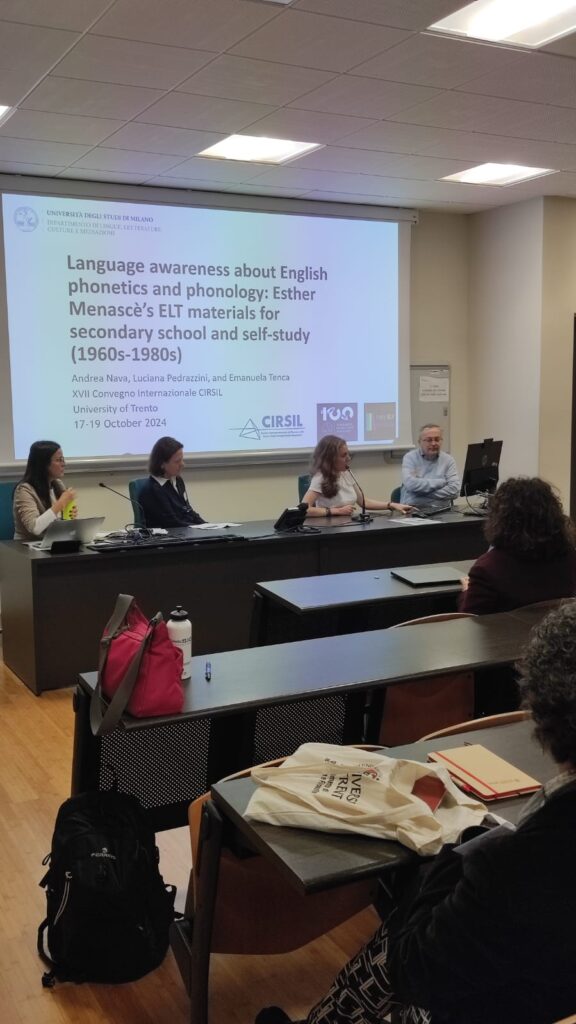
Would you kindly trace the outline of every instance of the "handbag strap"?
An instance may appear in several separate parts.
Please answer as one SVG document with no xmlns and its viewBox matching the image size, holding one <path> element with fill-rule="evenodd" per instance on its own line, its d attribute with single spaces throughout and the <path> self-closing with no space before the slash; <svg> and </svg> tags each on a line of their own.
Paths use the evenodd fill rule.
<svg viewBox="0 0 576 1024">
<path fill-rule="evenodd" d="M 105 629 L 105 633 L 101 641 L 97 684 L 92 694 L 90 708 L 90 722 L 93 735 L 98 737 L 110 732 L 116 727 L 132 696 L 144 654 L 151 641 L 155 628 L 163 620 L 160 611 L 149 621 L 148 628 L 138 647 L 127 669 L 125 674 L 105 711 L 103 709 L 102 679 L 111 643 L 125 619 L 134 601 L 133 596 L 120 594 L 117 599 L 114 611 Z"/>
</svg>

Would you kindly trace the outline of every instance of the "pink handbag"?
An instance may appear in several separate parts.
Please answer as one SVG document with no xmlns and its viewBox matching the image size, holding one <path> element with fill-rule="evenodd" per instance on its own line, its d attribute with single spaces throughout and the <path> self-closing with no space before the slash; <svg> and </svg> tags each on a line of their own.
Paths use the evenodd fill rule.
<svg viewBox="0 0 576 1024">
<path fill-rule="evenodd" d="M 184 695 L 181 679 L 183 659 L 182 651 L 172 643 L 160 611 L 149 621 L 143 614 L 131 595 L 119 594 L 115 608 L 101 638 L 97 686 L 93 693 L 90 713 L 92 732 L 98 736 L 113 731 L 125 711 L 136 717 L 152 717 L 182 712 Z M 109 698 L 109 705 L 105 705 L 103 698 Z"/>
</svg>

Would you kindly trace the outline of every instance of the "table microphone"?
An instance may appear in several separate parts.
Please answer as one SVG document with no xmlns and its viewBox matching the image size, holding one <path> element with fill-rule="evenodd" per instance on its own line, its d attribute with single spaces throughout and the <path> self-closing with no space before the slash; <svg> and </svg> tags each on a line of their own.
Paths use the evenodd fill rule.
<svg viewBox="0 0 576 1024">
<path fill-rule="evenodd" d="M 373 521 L 373 517 L 366 511 L 366 507 L 365 496 L 362 488 L 352 472 L 349 465 L 347 470 L 359 491 L 361 496 L 362 504 L 362 509 L 361 513 L 354 517 L 356 521 L 363 523 L 369 523 Z"/>
<path fill-rule="evenodd" d="M 146 521 L 145 510 L 139 501 L 131 498 L 113 488 L 105 483 L 100 481 L 99 486 L 110 491 L 125 500 L 130 501 L 131 505 L 136 505 L 140 511 L 144 525 L 142 529 L 146 529 Z"/>
</svg>

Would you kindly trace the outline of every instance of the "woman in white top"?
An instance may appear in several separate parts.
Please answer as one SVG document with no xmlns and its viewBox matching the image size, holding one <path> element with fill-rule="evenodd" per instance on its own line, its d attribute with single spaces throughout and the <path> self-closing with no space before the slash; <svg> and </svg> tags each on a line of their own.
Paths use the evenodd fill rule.
<svg viewBox="0 0 576 1024">
<path fill-rule="evenodd" d="M 364 504 L 367 510 L 395 510 L 405 514 L 411 510 L 411 506 L 387 501 L 379 501 L 367 498 L 362 503 L 362 495 L 349 471 L 351 457 L 345 440 L 335 435 L 326 435 L 320 440 L 315 449 L 312 460 L 312 475 L 309 488 L 302 500 L 309 505 L 308 516 L 326 517 L 334 515 L 349 516 L 353 513 L 355 506 Z"/>
<path fill-rule="evenodd" d="M 47 528 L 75 498 L 75 490 L 65 487 L 62 481 L 65 467 L 65 462 L 61 447 L 54 441 L 37 441 L 31 445 L 23 480 L 15 487 L 13 503 L 13 514 L 15 527 L 14 540 L 32 541 L 40 538 Z M 75 509 L 70 513 L 75 517 Z"/>
</svg>

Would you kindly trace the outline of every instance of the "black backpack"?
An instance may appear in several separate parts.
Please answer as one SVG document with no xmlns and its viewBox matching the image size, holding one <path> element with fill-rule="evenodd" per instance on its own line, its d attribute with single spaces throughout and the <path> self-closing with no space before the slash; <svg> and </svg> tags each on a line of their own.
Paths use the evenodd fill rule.
<svg viewBox="0 0 576 1024">
<path fill-rule="evenodd" d="M 136 980 L 158 966 L 166 956 L 169 940 L 169 927 L 174 917 L 175 888 L 164 884 L 158 865 L 159 856 L 153 833 L 147 825 L 141 805 L 134 797 L 114 791 L 84 793 L 66 800 L 58 811 L 50 854 L 42 861 L 50 866 L 40 885 L 46 888 L 47 914 L 38 931 L 38 954 L 51 969 L 41 980 L 45 987 L 52 987 L 56 978 L 62 981 L 119 983 Z M 44 935 L 46 931 L 49 953 L 45 950 Z"/>
</svg>

